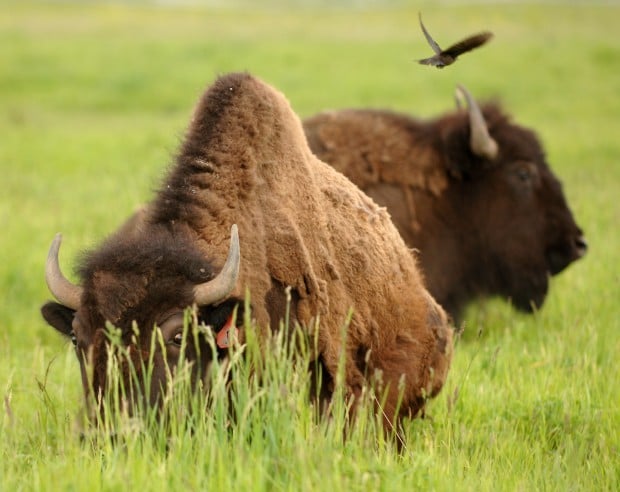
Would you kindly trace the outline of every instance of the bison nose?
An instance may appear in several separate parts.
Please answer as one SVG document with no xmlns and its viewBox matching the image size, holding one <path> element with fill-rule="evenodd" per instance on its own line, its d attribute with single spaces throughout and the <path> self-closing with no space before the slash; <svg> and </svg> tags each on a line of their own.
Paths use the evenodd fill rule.
<svg viewBox="0 0 620 492">
<path fill-rule="evenodd" d="M 581 235 L 575 239 L 575 244 L 577 255 L 578 259 L 579 258 L 583 257 L 586 253 L 588 248 L 588 245 L 583 235 Z"/>
</svg>

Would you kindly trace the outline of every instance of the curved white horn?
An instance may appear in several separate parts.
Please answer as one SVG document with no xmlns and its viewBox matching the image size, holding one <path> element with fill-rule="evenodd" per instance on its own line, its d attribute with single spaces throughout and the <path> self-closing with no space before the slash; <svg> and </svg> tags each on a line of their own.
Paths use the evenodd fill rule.
<svg viewBox="0 0 620 492">
<path fill-rule="evenodd" d="M 461 85 L 457 85 L 456 98 L 465 98 L 468 107 L 470 126 L 470 146 L 473 153 L 479 156 L 492 160 L 496 158 L 498 151 L 498 146 L 496 142 L 490 135 L 485 121 L 481 111 L 478 105 L 469 92 Z"/>
<path fill-rule="evenodd" d="M 220 273 L 213 279 L 207 282 L 194 286 L 194 299 L 197 305 L 204 305 L 215 304 L 224 300 L 231 292 L 235 287 L 238 278 L 240 261 L 240 249 L 237 224 L 233 224 L 231 228 L 231 240 L 227 259 Z"/>
<path fill-rule="evenodd" d="M 51 293 L 61 304 L 74 310 L 79 308 L 82 291 L 81 287 L 72 283 L 63 275 L 59 265 L 58 255 L 62 239 L 62 234 L 57 233 L 50 247 L 46 263 L 45 274 L 46 282 Z"/>
</svg>

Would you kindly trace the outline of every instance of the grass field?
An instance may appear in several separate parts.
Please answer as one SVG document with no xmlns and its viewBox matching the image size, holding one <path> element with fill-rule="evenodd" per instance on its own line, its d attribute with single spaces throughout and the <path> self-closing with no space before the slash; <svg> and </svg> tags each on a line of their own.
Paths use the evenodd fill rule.
<svg viewBox="0 0 620 492">
<path fill-rule="evenodd" d="M 0 197 L 0 388 L 4 401 L 0 427 L 0 490 L 395 490 L 416 488 L 440 490 L 620 490 L 620 201 L 620 5 L 502 3 L 486 4 L 411 2 L 405 6 L 373 7 L 312 7 L 311 1 L 293 10 L 274 7 L 215 8 L 152 6 L 139 2 L 122 5 L 4 2 L 0 6 L 0 168 L 3 187 Z M 518 122 L 536 128 L 591 248 L 587 257 L 553 280 L 551 293 L 542 311 L 533 316 L 519 315 L 503 302 L 487 302 L 468 310 L 464 335 L 458 344 L 448 385 L 429 408 L 430 417 L 407 425 L 407 448 L 400 453 L 361 427 L 343 444 L 337 422 L 316 425 L 299 392 L 302 377 L 284 359 L 267 389 L 247 388 L 245 427 L 231 430 L 215 418 L 193 435 L 181 430 L 168 442 L 136 436 L 123 446 L 81 444 L 77 427 L 82 398 L 77 363 L 69 345 L 44 324 L 37 309 L 49 297 L 42 275 L 49 242 L 57 231 L 65 233 L 61 262 L 69 272 L 80 250 L 94 245 L 153 193 L 178 144 L 199 94 L 219 73 L 248 70 L 284 92 L 302 117 L 327 108 L 362 106 L 387 107 L 429 117 L 452 109 L 455 83 L 465 84 L 476 97 L 499 97 Z M 441 45 L 485 27 L 496 32 L 493 42 L 442 71 L 420 66 L 411 60 L 429 54 L 416 22 L 421 8 L 427 25 Z"/>
</svg>

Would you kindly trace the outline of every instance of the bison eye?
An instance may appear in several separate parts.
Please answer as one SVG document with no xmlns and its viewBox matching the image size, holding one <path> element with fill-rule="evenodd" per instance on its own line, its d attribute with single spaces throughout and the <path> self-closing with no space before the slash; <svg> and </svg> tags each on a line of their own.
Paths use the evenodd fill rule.
<svg viewBox="0 0 620 492">
<path fill-rule="evenodd" d="M 183 339 L 182 333 L 180 332 L 173 337 L 172 342 L 174 344 L 180 347 L 182 343 Z"/>
<path fill-rule="evenodd" d="M 531 174 L 529 170 L 525 168 L 521 168 L 517 170 L 517 175 L 519 179 L 523 182 L 526 182 L 530 180 L 531 176 Z"/>
<path fill-rule="evenodd" d="M 532 184 L 536 183 L 538 179 L 538 171 L 535 163 L 527 161 L 521 161 L 516 163 L 513 171 L 516 176 L 521 183 Z"/>
<path fill-rule="evenodd" d="M 70 334 L 70 338 L 72 343 L 74 347 L 77 347 L 77 338 L 74 332 L 72 331 Z"/>
</svg>

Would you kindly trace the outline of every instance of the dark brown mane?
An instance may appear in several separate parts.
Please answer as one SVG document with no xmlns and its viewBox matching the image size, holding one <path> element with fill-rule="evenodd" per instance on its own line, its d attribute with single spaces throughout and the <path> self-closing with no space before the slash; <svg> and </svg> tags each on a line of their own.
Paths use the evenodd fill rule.
<svg viewBox="0 0 620 492">
<path fill-rule="evenodd" d="M 97 293 L 98 298 L 91 301 L 97 304 L 102 318 L 117 324 L 117 326 L 129 331 L 133 320 L 140 320 L 149 309 L 161 310 L 163 306 L 191 305 L 193 296 L 192 289 L 194 285 L 211 279 L 214 275 L 213 269 L 210 263 L 192 243 L 184 236 L 172 233 L 162 226 L 152 226 L 144 236 L 122 238 L 116 235 L 109 238 L 99 247 L 83 255 L 79 268 L 79 274 L 85 286 L 90 287 L 90 283 L 98 283 L 90 290 Z M 106 281 L 107 277 L 113 281 L 109 286 Z"/>
<path fill-rule="evenodd" d="M 188 223 L 196 231 L 211 219 L 224 220 L 219 217 L 223 210 L 232 209 L 254 191 L 256 167 L 279 162 L 281 155 L 290 151 L 282 146 L 303 148 L 299 137 L 304 137 L 297 130 L 299 123 L 294 114 L 284 111 L 279 101 L 274 101 L 273 95 L 247 73 L 233 73 L 220 78 L 204 93 L 198 104 L 173 168 L 162 186 L 152 209 L 153 222 L 170 223 L 180 220 Z M 228 194 L 220 193 L 223 180 L 234 185 L 228 187 Z"/>
<path fill-rule="evenodd" d="M 512 121 L 509 115 L 502 112 L 498 107 L 492 106 L 483 106 L 483 112 L 491 133 L 500 145 L 503 156 L 512 161 L 525 159 L 545 163 L 545 153 L 537 133 L 533 130 L 517 124 Z"/>
<path fill-rule="evenodd" d="M 95 272 L 103 270 L 120 274 L 127 272 L 146 273 L 156 269 L 158 275 L 176 275 L 180 274 L 189 281 L 196 283 L 207 281 L 213 276 L 209 263 L 189 240 L 181 235 L 172 233 L 161 226 L 153 226 L 149 228 L 147 237 L 129 237 L 123 238 L 113 235 L 96 248 L 83 254 L 79 264 L 78 270 L 80 277 L 84 280 L 91 277 Z"/>
<path fill-rule="evenodd" d="M 201 157 L 213 140 L 221 137 L 221 120 L 226 117 L 230 110 L 231 105 L 235 103 L 238 98 L 240 86 L 252 79 L 248 73 L 234 73 L 218 79 L 208 89 L 203 95 L 195 109 L 193 118 L 190 124 L 190 129 L 180 150 L 180 155 L 190 159 L 194 157 Z"/>
<path fill-rule="evenodd" d="M 484 162 L 484 166 L 480 166 L 480 158 L 472 153 L 469 149 L 464 153 L 463 145 L 469 138 L 469 126 L 468 117 L 465 112 L 448 113 L 434 121 L 429 122 L 428 126 L 434 129 L 441 140 L 439 149 L 444 153 L 446 162 L 442 164 L 454 178 L 468 180 L 472 174 L 481 174 L 491 167 L 520 160 L 534 160 L 538 162 L 544 162 L 544 152 L 535 132 L 512 122 L 511 117 L 504 111 L 499 103 L 489 102 L 480 106 L 489 130 L 499 147 L 501 153 L 496 160 Z"/>
</svg>

